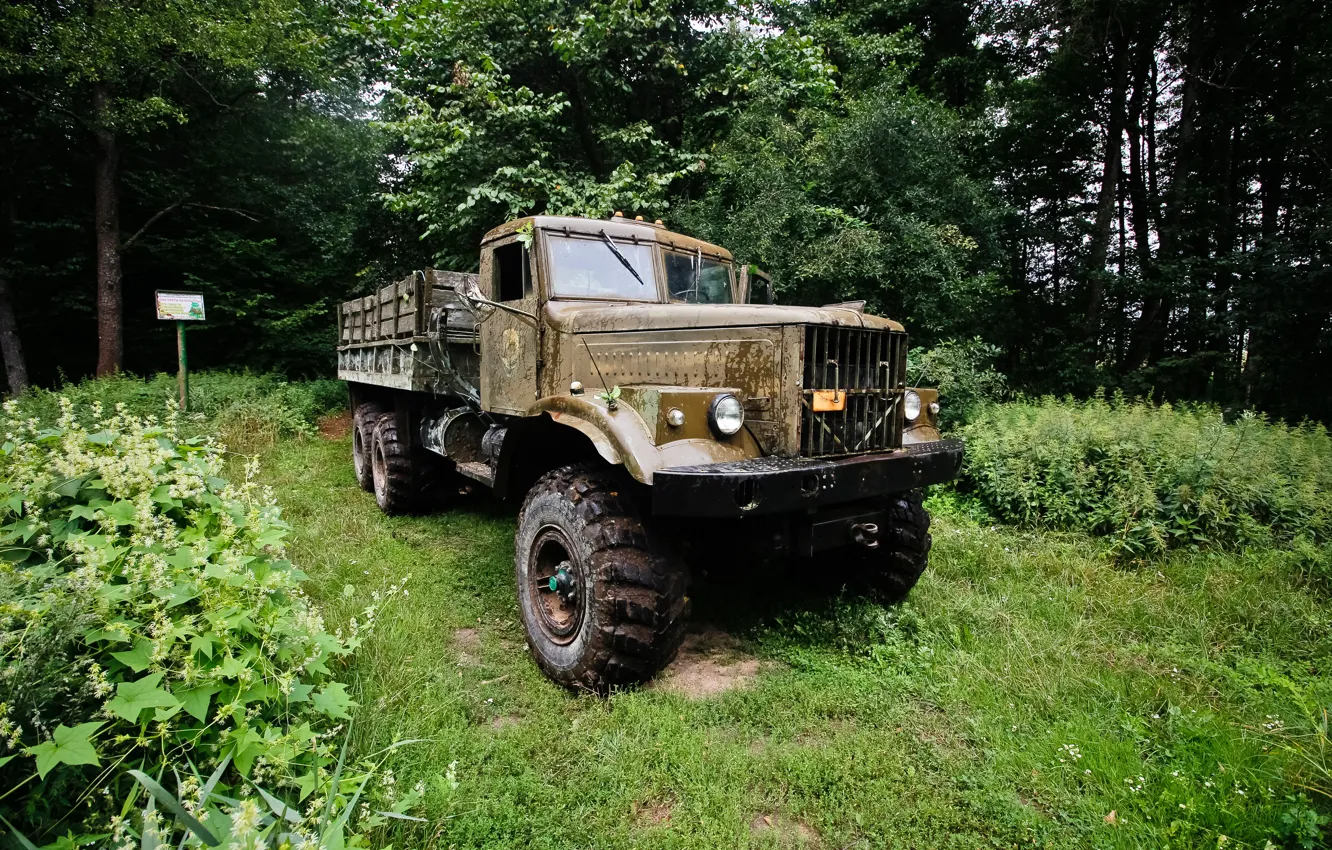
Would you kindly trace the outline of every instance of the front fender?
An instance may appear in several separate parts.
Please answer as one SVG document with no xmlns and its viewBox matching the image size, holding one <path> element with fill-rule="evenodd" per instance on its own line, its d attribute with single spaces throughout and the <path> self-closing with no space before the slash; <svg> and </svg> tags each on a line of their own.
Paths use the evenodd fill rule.
<svg viewBox="0 0 1332 850">
<path fill-rule="evenodd" d="M 622 402 L 613 410 L 608 409 L 606 400 L 595 396 L 577 396 L 551 396 L 538 400 L 527 412 L 528 416 L 547 414 L 555 422 L 573 428 L 588 437 L 602 458 L 609 463 L 623 465 L 632 477 L 642 483 L 650 485 L 657 470 L 677 466 L 691 466 L 739 460 L 759 456 L 758 445 L 750 438 L 738 446 L 705 439 L 676 440 L 661 446 L 655 444 L 652 430 L 635 409 Z"/>
</svg>

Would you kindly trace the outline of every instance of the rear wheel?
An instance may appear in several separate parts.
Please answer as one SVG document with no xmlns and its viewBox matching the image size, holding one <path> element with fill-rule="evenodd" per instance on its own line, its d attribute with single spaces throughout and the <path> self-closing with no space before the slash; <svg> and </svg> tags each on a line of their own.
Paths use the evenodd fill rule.
<svg viewBox="0 0 1332 850">
<path fill-rule="evenodd" d="M 418 489 L 414 480 L 412 456 L 412 448 L 405 434 L 400 436 L 395 413 L 386 413 L 380 415 L 374 427 L 371 445 L 371 465 L 374 496 L 379 507 L 384 513 L 392 515 L 410 512 L 417 503 Z"/>
<path fill-rule="evenodd" d="M 353 413 L 352 434 L 352 447 L 354 471 L 359 486 L 368 492 L 373 492 L 372 449 L 374 428 L 383 412 L 382 406 L 373 402 L 359 404 Z"/>
<path fill-rule="evenodd" d="M 684 568 L 675 560 L 649 547 L 647 532 L 625 491 L 628 484 L 612 471 L 586 466 L 568 466 L 546 474 L 531 488 L 520 513 L 516 538 L 515 573 L 522 620 L 534 659 L 549 678 L 565 686 L 600 693 L 649 680 L 673 659 L 682 639 L 686 605 Z"/>
</svg>

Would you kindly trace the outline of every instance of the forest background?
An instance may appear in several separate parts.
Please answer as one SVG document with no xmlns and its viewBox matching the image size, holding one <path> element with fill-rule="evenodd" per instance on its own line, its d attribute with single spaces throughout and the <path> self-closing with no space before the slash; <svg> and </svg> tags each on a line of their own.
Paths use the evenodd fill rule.
<svg viewBox="0 0 1332 850">
<path fill-rule="evenodd" d="M 863 298 L 870 309 L 905 321 L 918 345 L 958 344 L 1001 371 L 1016 391 L 1087 395 L 1102 387 L 1163 400 L 1199 400 L 1287 419 L 1332 421 L 1332 207 L 1332 49 L 1332 8 L 1309 0 L 848 0 L 841 2 L 406 0 L 21 0 L 0 8 L 0 340 L 9 389 L 116 371 L 150 372 L 174 365 L 173 329 L 152 315 L 154 289 L 202 289 L 210 319 L 191 333 L 192 363 L 315 376 L 331 372 L 334 303 L 418 266 L 474 269 L 480 235 L 508 218 L 541 211 L 605 216 L 620 209 L 720 243 L 775 274 L 780 301 L 814 303 Z"/>
</svg>

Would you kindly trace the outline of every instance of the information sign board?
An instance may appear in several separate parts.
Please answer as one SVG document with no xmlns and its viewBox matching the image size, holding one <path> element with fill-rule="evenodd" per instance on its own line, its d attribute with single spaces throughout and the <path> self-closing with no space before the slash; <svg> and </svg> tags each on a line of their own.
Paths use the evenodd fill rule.
<svg viewBox="0 0 1332 850">
<path fill-rule="evenodd" d="M 205 317 L 204 299 L 202 293 L 191 292 L 165 291 L 159 290 L 155 292 L 157 316 L 158 320 L 191 321 L 203 321 Z"/>
</svg>

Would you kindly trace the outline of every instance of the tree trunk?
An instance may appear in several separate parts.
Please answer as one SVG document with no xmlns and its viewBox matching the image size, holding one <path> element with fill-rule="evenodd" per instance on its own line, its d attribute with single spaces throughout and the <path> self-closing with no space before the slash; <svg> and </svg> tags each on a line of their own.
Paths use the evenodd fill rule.
<svg viewBox="0 0 1332 850">
<path fill-rule="evenodd" d="M 93 97 L 96 120 L 96 148 L 94 194 L 94 217 L 96 240 L 98 355 L 97 376 L 110 374 L 120 370 L 123 356 L 122 289 L 118 186 L 118 168 L 119 150 L 117 137 L 109 122 L 108 92 L 104 83 L 95 85 Z"/>
<path fill-rule="evenodd" d="M 29 384 L 26 362 L 18 334 L 9 282 L 9 272 L 0 260 L 0 356 L 4 359 L 10 395 L 17 395 L 23 392 Z M 0 219 L 0 258 L 14 257 L 16 221 L 15 201 L 12 195 L 6 199 L 3 219 Z"/>
<path fill-rule="evenodd" d="M 1100 314 L 1104 292 L 1104 282 L 1113 221 L 1115 215 L 1122 164 L 1122 143 L 1128 71 L 1128 53 L 1123 30 L 1117 28 L 1112 35 L 1109 48 L 1113 75 L 1111 99 L 1106 120 L 1102 179 L 1096 211 L 1088 264 L 1089 288 L 1085 314 L 1084 331 L 1088 340 L 1095 340 L 1100 330 Z"/>
<path fill-rule="evenodd" d="M 24 355 L 18 334 L 9 285 L 8 275 L 4 269 L 0 267 L 0 353 L 3 357 L 10 395 L 18 395 L 27 389 L 29 382 Z"/>
</svg>

